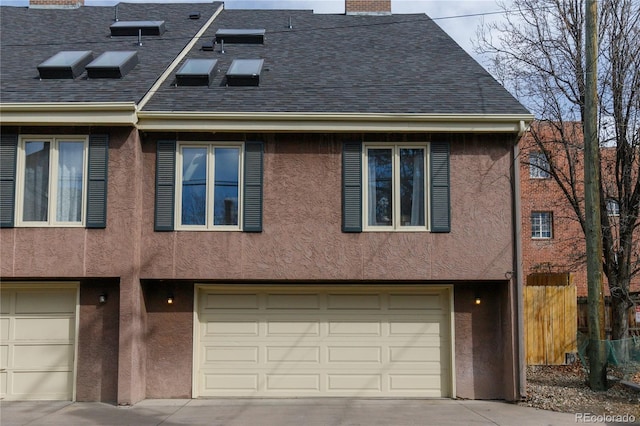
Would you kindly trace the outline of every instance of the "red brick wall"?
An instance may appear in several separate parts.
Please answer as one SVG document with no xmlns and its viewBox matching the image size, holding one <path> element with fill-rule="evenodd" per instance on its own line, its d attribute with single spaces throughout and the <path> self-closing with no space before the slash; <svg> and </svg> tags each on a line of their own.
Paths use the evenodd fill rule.
<svg viewBox="0 0 640 426">
<path fill-rule="evenodd" d="M 346 0 L 346 13 L 376 12 L 382 12 L 391 13 L 391 0 Z"/>
<path fill-rule="evenodd" d="M 529 162 L 529 152 L 539 152 L 532 135 L 528 132 L 519 143 L 520 153 L 520 161 L 522 240 L 523 271 L 525 280 L 531 273 L 570 273 L 577 289 L 577 296 L 587 296 L 587 290 L 584 234 L 573 210 L 559 186 L 553 178 L 543 179 L 530 177 Z M 549 239 L 532 239 L 531 234 L 531 214 L 531 212 L 553 212 L 553 237 Z M 543 135 L 548 142 L 547 147 L 553 153 L 558 165 L 567 172 L 568 164 L 561 145 L 553 142 L 554 136 L 551 130 L 537 127 L 539 133 L 544 130 Z M 581 182 L 584 175 L 582 151 L 578 150 L 578 158 L 575 174 L 579 182 L 577 188 L 580 198 L 583 193 Z M 569 123 L 566 127 L 573 126 L 577 146 L 582 146 L 582 133 L 580 123 Z M 600 153 L 605 161 L 616 152 L 612 150 L 604 149 Z M 630 287 L 632 291 L 640 290 L 640 280 L 635 280 Z M 605 292 L 608 293 L 605 276 Z"/>
<path fill-rule="evenodd" d="M 30 0 L 29 3 L 30 6 L 50 6 L 71 7 L 76 7 L 84 5 L 84 0 Z"/>
</svg>

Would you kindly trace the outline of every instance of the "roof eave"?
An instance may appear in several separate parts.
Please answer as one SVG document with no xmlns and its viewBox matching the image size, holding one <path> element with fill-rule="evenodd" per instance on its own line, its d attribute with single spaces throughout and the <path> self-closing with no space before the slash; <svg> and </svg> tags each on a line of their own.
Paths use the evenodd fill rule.
<svg viewBox="0 0 640 426">
<path fill-rule="evenodd" d="M 238 113 L 139 111 L 137 128 L 147 131 L 170 131 L 193 132 L 207 131 L 236 132 L 381 132 L 484 133 L 509 133 L 522 134 L 534 118 L 532 114 L 392 114 L 332 113 L 264 113 L 256 112 Z"/>
<path fill-rule="evenodd" d="M 3 126 L 16 125 L 92 125 L 135 126 L 137 122 L 137 108 L 135 102 L 128 102 L 88 103 L 80 102 L 58 103 L 0 103 L 0 121 Z"/>
</svg>

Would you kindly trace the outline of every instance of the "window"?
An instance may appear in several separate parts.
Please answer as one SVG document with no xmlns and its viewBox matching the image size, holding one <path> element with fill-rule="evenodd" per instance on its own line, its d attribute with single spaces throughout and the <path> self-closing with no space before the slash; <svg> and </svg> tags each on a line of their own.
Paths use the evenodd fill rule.
<svg viewBox="0 0 640 426">
<path fill-rule="evenodd" d="M 385 145 L 371 144 L 364 147 L 364 180 L 365 184 L 364 221 L 367 230 L 427 230 L 426 214 L 427 210 L 427 145 Z"/>
<path fill-rule="evenodd" d="M 549 168 L 549 164 L 547 158 L 545 154 L 540 152 L 530 153 L 529 158 L 530 178 L 545 179 L 550 177 Z"/>
<path fill-rule="evenodd" d="M 620 214 L 620 207 L 618 201 L 613 199 L 607 199 L 606 203 L 606 207 L 608 216 L 619 216 Z"/>
<path fill-rule="evenodd" d="M 537 239 L 548 239 L 552 238 L 552 212 L 532 212 L 531 217 L 531 234 L 532 238 Z"/>
<path fill-rule="evenodd" d="M 242 148 L 241 144 L 178 144 L 177 179 L 177 227 L 183 229 L 209 229 L 240 230 L 241 194 L 242 184 L 241 180 Z"/>
<path fill-rule="evenodd" d="M 20 138 L 18 153 L 17 188 L 16 194 L 17 224 L 23 226 L 83 226 L 85 221 L 88 141 L 86 137 L 29 137 Z"/>
</svg>

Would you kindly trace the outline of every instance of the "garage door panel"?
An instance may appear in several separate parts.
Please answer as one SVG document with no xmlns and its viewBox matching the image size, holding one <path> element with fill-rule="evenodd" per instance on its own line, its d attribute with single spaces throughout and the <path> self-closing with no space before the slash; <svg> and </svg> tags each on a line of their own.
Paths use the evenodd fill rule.
<svg viewBox="0 0 640 426">
<path fill-rule="evenodd" d="M 418 390 L 424 392 L 432 392 L 438 394 L 433 396 L 439 396 L 441 385 L 442 387 L 440 371 L 438 371 L 434 374 L 393 374 L 389 375 L 389 386 L 391 391 L 401 392 Z"/>
<path fill-rule="evenodd" d="M 222 310 L 239 309 L 258 309 L 258 294 L 208 294 L 204 302 L 204 310 L 217 310 L 224 309 Z"/>
<path fill-rule="evenodd" d="M 73 296 L 74 292 L 68 291 L 47 292 L 45 291 L 31 291 L 27 292 L 16 292 L 16 299 L 15 314 L 73 314 L 75 311 L 75 299 Z"/>
<path fill-rule="evenodd" d="M 437 346 L 428 347 L 426 346 L 418 347 L 414 346 L 410 347 L 404 346 L 398 347 L 389 347 L 389 358 L 391 362 L 398 363 L 416 363 L 441 362 L 441 348 Z"/>
<path fill-rule="evenodd" d="M 68 370 L 72 368 L 74 347 L 70 344 L 66 345 L 22 345 L 16 344 L 13 349 L 14 355 L 14 361 L 13 366 L 17 369 L 51 369 L 62 368 Z"/>
<path fill-rule="evenodd" d="M 346 390 L 354 392 L 369 391 L 375 391 L 380 392 L 382 389 L 382 379 L 380 374 L 377 373 L 373 374 L 328 374 L 328 390 L 331 391 L 347 391 Z"/>
<path fill-rule="evenodd" d="M 417 310 L 421 311 L 428 310 L 433 310 L 440 311 L 442 308 L 442 301 L 440 295 L 426 295 L 404 294 L 389 294 L 389 310 Z"/>
<path fill-rule="evenodd" d="M 219 336 L 258 336 L 258 321 L 236 321 L 228 320 L 226 321 L 211 321 L 204 324 L 204 338 L 209 338 Z"/>
<path fill-rule="evenodd" d="M 328 348 L 328 358 L 327 360 L 328 364 L 350 363 L 354 363 L 358 364 L 363 363 L 382 363 L 382 349 L 378 346 L 373 347 L 351 346 L 344 346 L 338 347 L 334 346 Z"/>
<path fill-rule="evenodd" d="M 320 391 L 320 375 L 316 374 L 266 374 L 266 390 L 299 392 L 304 391 L 313 391 L 317 392 Z"/>
<path fill-rule="evenodd" d="M 355 335 L 362 336 L 381 336 L 382 332 L 382 327 L 380 322 L 364 321 L 329 321 L 329 328 L 328 332 L 329 336 L 343 336 L 347 335 L 351 336 Z"/>
<path fill-rule="evenodd" d="M 72 376 L 71 372 L 65 371 L 48 371 L 44 372 L 38 371 L 20 371 L 14 373 L 12 389 L 10 390 L 13 395 L 26 399 L 51 399 L 63 398 L 67 395 Z"/>
<path fill-rule="evenodd" d="M 389 323 L 389 332 L 391 336 L 405 335 L 414 335 L 418 336 L 431 335 L 440 336 L 440 323 L 428 323 L 409 321 L 393 321 Z"/>
<path fill-rule="evenodd" d="M 320 294 L 267 294 L 266 301 L 266 309 L 270 310 L 281 309 L 286 310 L 293 309 L 316 310 L 320 309 Z"/>
<path fill-rule="evenodd" d="M 2 297 L 0 299 L 0 314 L 8 314 L 10 313 L 10 309 L 14 295 L 14 293 L 7 291 L 6 291 L 2 293 Z"/>
<path fill-rule="evenodd" d="M 45 340 L 50 341 L 70 341 L 73 339 L 75 327 L 75 318 L 16 318 L 15 323 L 15 341 L 22 341 Z"/>
<path fill-rule="evenodd" d="M 204 391 L 246 391 L 257 392 L 258 388 L 258 374 L 214 374 L 205 374 L 204 379 Z"/>
<path fill-rule="evenodd" d="M 320 333 L 320 325 L 319 321 L 269 321 L 267 324 L 267 336 L 276 336 L 280 335 L 297 336 L 318 336 Z"/>
<path fill-rule="evenodd" d="M 0 348 L 0 369 L 6 369 L 8 366 L 8 361 L 9 349 L 8 345 L 1 345 Z"/>
<path fill-rule="evenodd" d="M 205 301 L 198 315 L 200 327 L 200 354 L 194 380 L 197 396 L 295 397 L 299 396 L 436 397 L 448 396 L 450 332 L 446 329 L 449 319 L 446 290 L 417 291 L 416 295 L 401 291 L 357 292 L 331 288 L 304 288 L 296 295 L 291 289 L 255 291 L 246 290 L 258 302 L 257 309 L 204 309 L 204 305 L 215 306 L 209 296 L 240 294 L 241 291 L 217 291 L 201 286 L 200 293 Z M 223 306 L 248 306 L 226 300 Z M 432 308 L 436 302 L 440 304 L 438 309 Z"/>
<path fill-rule="evenodd" d="M 207 364 L 214 364 L 218 362 L 224 362 L 237 364 L 238 363 L 244 364 L 249 363 L 257 364 L 258 360 L 258 354 L 259 348 L 256 346 L 230 346 L 226 347 L 214 346 L 205 346 L 204 363 Z"/>
<path fill-rule="evenodd" d="M 0 337 L 4 342 L 4 340 L 8 340 L 10 337 L 10 322 L 9 318 L 1 318 L 0 321 Z"/>
<path fill-rule="evenodd" d="M 320 346 L 277 346 L 279 347 L 268 346 L 266 349 L 266 363 L 291 363 L 295 364 L 300 363 L 309 363 L 320 364 Z"/>
<path fill-rule="evenodd" d="M 328 294 L 327 299 L 327 309 L 346 310 L 379 310 L 381 307 L 381 299 L 379 295 L 375 294 Z"/>
</svg>

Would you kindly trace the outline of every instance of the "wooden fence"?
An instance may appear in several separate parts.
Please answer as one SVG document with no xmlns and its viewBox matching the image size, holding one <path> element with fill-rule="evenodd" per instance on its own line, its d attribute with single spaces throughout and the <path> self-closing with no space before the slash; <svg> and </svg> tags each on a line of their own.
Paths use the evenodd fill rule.
<svg viewBox="0 0 640 426">
<path fill-rule="evenodd" d="M 525 340 L 526 360 L 528 365 L 538 365 L 543 364 L 552 365 L 565 363 L 567 353 L 577 353 L 577 302 L 576 287 L 572 282 L 571 275 L 567 273 L 549 274 L 532 274 L 527 277 L 527 282 L 524 288 L 525 332 Z"/>
<path fill-rule="evenodd" d="M 577 299 L 578 331 L 588 335 L 588 312 L 587 297 L 581 297 Z M 629 329 L 630 335 L 640 336 L 640 323 L 636 322 L 635 307 L 630 307 L 628 313 Z M 611 301 L 610 297 L 605 297 L 605 330 L 607 339 L 611 339 Z M 640 293 L 632 293 L 631 297 L 636 304 L 640 304 Z"/>
</svg>

